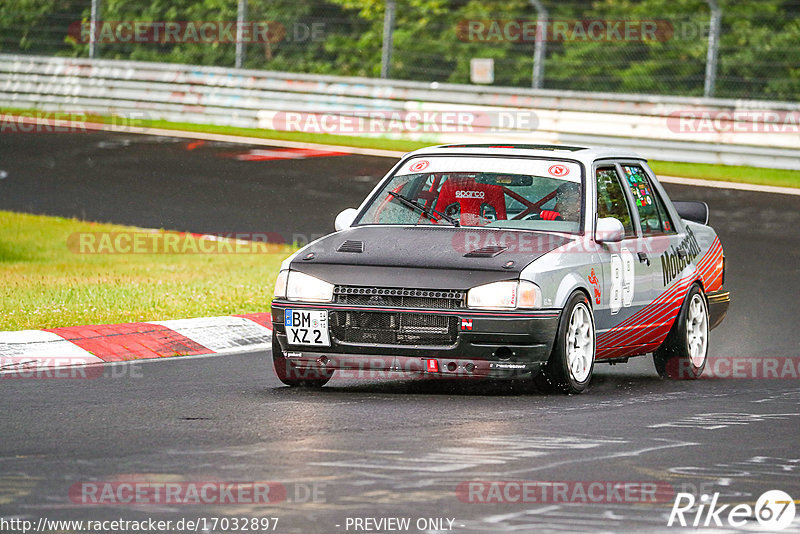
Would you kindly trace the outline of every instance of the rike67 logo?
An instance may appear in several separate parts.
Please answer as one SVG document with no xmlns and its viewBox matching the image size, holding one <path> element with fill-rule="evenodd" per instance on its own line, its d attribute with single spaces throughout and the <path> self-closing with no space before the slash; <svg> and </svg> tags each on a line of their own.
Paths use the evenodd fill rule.
<svg viewBox="0 0 800 534">
<path fill-rule="evenodd" d="M 719 494 L 714 492 L 713 496 L 703 495 L 698 503 L 693 495 L 689 493 L 677 493 L 668 521 L 667 526 L 696 527 L 744 527 L 754 516 L 757 521 L 759 529 L 775 532 L 783 529 L 790 525 L 795 517 L 796 509 L 794 500 L 786 493 L 780 490 L 769 490 L 761 495 L 753 506 L 747 503 L 735 504 L 718 504 Z"/>
</svg>

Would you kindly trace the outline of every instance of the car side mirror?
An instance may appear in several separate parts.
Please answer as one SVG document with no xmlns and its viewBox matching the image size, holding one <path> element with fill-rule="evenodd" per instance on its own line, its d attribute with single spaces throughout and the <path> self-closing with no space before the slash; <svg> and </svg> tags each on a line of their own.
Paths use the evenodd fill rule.
<svg viewBox="0 0 800 534">
<path fill-rule="evenodd" d="M 352 208 L 347 208 L 339 213 L 336 217 L 334 226 L 337 231 L 343 230 L 349 228 L 352 224 L 359 210 Z"/>
<path fill-rule="evenodd" d="M 618 242 L 622 241 L 625 235 L 625 230 L 622 222 L 615 218 L 608 217 L 598 219 L 595 234 L 595 238 L 598 243 L 605 243 Z"/>
<path fill-rule="evenodd" d="M 699 223 L 707 226 L 709 217 L 709 210 L 708 206 L 705 202 L 697 201 L 674 201 L 673 204 L 678 215 L 683 219 Z"/>
</svg>

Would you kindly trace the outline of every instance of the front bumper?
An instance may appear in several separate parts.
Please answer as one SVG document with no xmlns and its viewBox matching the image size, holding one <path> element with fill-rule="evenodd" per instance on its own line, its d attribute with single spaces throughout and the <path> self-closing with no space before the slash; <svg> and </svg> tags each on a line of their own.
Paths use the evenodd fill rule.
<svg viewBox="0 0 800 534">
<path fill-rule="evenodd" d="M 329 304 L 311 304 L 274 300 L 272 304 L 273 334 L 293 366 L 302 369 L 339 370 L 341 378 L 381 378 L 406 373 L 423 374 L 435 378 L 520 378 L 537 374 L 550 355 L 558 326 L 561 311 L 556 309 L 494 312 L 462 309 L 456 310 L 426 309 L 388 309 L 378 307 Z M 330 326 L 333 312 L 357 312 L 448 316 L 448 320 L 456 318 L 457 332 L 453 332 L 452 343 L 444 345 L 358 343 L 341 341 L 331 333 L 331 347 L 289 344 L 284 321 L 286 309 L 327 310 Z"/>
</svg>

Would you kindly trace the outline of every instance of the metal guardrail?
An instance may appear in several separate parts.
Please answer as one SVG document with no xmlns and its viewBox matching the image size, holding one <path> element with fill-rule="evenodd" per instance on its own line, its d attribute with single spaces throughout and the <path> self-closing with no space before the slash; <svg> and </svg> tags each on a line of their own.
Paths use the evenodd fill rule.
<svg viewBox="0 0 800 534">
<path fill-rule="evenodd" d="M 532 90 L 313 75 L 159 63 L 0 54 L 0 107 L 88 113 L 195 123 L 262 128 L 287 129 L 286 120 L 275 120 L 288 112 L 342 117 L 374 112 L 385 119 L 372 119 L 370 124 L 389 121 L 388 114 L 428 113 L 435 124 L 445 111 L 467 111 L 488 121 L 473 130 L 429 127 L 402 136 L 432 142 L 549 143 L 624 146 L 652 159 L 793 169 L 800 169 L 800 103 L 752 101 Z M 502 116 L 536 118 L 499 125 L 498 117 Z M 702 118 L 681 123 L 681 117 L 691 113 Z M 398 138 L 397 132 L 384 135 Z"/>
</svg>

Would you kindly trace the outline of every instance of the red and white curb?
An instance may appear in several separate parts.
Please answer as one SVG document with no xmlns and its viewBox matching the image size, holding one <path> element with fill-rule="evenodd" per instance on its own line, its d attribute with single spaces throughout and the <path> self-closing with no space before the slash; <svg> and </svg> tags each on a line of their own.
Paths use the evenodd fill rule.
<svg viewBox="0 0 800 534">
<path fill-rule="evenodd" d="M 120 324 L 81 326 L 7 332 L 0 332 L 0 375 L 7 373 L 18 373 L 21 368 L 45 368 L 174 357 L 219 354 L 264 350 L 271 346 L 272 330 L 270 313 L 254 313 L 241 315 Z"/>
</svg>

